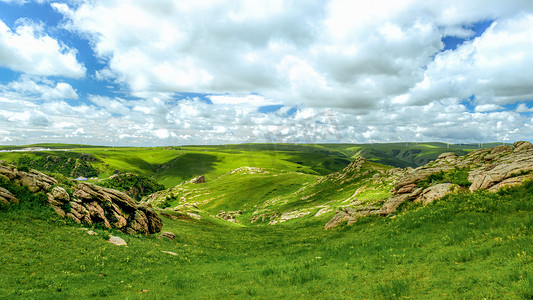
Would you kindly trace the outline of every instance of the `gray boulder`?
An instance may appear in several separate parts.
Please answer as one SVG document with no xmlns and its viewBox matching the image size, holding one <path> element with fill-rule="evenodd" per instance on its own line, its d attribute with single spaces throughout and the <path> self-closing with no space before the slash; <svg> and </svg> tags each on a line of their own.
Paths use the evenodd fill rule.
<svg viewBox="0 0 533 300">
<path fill-rule="evenodd" d="M 443 197 L 453 192 L 454 190 L 459 188 L 459 186 L 455 184 L 447 183 L 441 183 L 443 184 L 438 184 L 427 188 L 423 190 L 421 194 L 413 201 L 416 203 L 421 203 L 425 205 L 430 203 Z"/>
</svg>

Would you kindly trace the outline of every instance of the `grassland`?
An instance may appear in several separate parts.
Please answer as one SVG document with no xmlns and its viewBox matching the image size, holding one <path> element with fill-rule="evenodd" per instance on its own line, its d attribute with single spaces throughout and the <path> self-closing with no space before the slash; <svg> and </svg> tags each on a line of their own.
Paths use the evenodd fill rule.
<svg viewBox="0 0 533 300">
<path fill-rule="evenodd" d="M 152 178 L 168 188 L 200 175 L 204 175 L 208 181 L 216 178 L 231 170 L 244 166 L 272 169 L 318 175 L 325 175 L 344 169 L 355 157 L 363 157 L 373 162 L 397 167 L 420 166 L 435 158 L 443 152 L 455 152 L 462 155 L 478 147 L 474 145 L 449 145 L 441 143 L 395 143 L 391 144 L 251 144 L 204 146 L 160 147 L 120 147 L 114 148 L 97 146 L 54 144 L 42 144 L 26 146 L 1 146 L 0 150 L 12 150 L 30 147 L 41 147 L 53 149 L 65 149 L 69 151 L 57 151 L 23 152 L 36 160 L 49 155 L 74 158 L 82 153 L 89 153 L 100 160 L 91 163 L 99 172 L 99 178 L 105 178 L 116 172 L 129 172 Z M 0 160 L 15 161 L 20 157 L 21 152 L 1 152 Z"/>
<path fill-rule="evenodd" d="M 385 171 L 391 167 L 370 162 L 366 162 L 351 171 L 347 169 L 340 172 L 324 176 L 284 171 L 273 169 L 249 168 L 245 167 L 233 170 L 205 183 L 200 184 L 190 183 L 181 184 L 171 189 L 154 194 L 149 200 L 152 205 L 162 208 L 175 208 L 183 211 L 183 206 L 189 207 L 193 206 L 214 216 L 221 211 L 239 211 L 243 214 L 237 217 L 238 221 L 245 224 L 261 224 L 289 220 L 291 215 L 301 215 L 311 218 L 321 209 L 324 216 L 333 217 L 336 208 L 347 204 L 354 199 L 353 195 L 360 187 L 365 186 L 365 191 L 357 194 L 360 202 L 373 205 L 389 196 L 392 188 L 392 181 L 386 182 L 373 182 L 372 177 Z M 285 219 L 280 220 L 285 212 Z"/>
<path fill-rule="evenodd" d="M 94 228 L 98 236 L 90 236 L 76 225 L 59 218 L 48 208 L 41 205 L 42 199 L 25 198 L 21 203 L 0 211 L 0 297 L 8 299 L 33 298 L 43 299 L 92 298 L 166 299 L 171 298 L 205 299 L 220 298 L 248 299 L 252 297 L 266 299 L 294 298 L 387 299 L 405 298 L 516 299 L 530 299 L 533 295 L 533 186 L 531 182 L 521 187 L 508 189 L 496 194 L 481 192 L 470 194 L 453 194 L 427 206 L 407 205 L 393 218 L 366 218 L 351 226 L 325 231 L 321 229 L 324 220 L 289 222 L 273 226 L 242 227 L 204 215 L 201 221 L 191 219 L 187 221 L 164 219 L 164 230 L 176 233 L 176 240 L 164 240 L 153 237 L 131 236 Z M 104 241 L 110 233 L 124 237 L 129 247 L 114 246 Z M 175 252 L 176 256 L 161 251 Z"/>
<path fill-rule="evenodd" d="M 248 298 L 271 299 L 315 298 L 320 299 L 533 299 L 533 182 L 492 193 L 480 191 L 473 193 L 456 192 L 426 206 L 406 202 L 395 214 L 388 217 L 367 216 L 352 225 L 323 230 L 323 226 L 334 214 L 333 210 L 313 218 L 319 207 L 337 207 L 353 198 L 354 191 L 365 184 L 365 191 L 357 195 L 358 201 L 370 206 L 390 193 L 391 183 L 373 179 L 391 167 L 379 163 L 391 159 L 399 164 L 435 158 L 438 154 L 452 150 L 461 153 L 475 146 L 448 147 L 444 144 L 404 145 L 287 145 L 254 144 L 250 145 L 196 146 L 161 148 L 135 148 L 71 147 L 69 152 L 29 152 L 35 157 L 62 154 L 73 156 L 87 152 L 100 160 L 94 163 L 103 179 L 117 170 L 152 177 L 170 187 L 200 174 L 208 178 L 205 184 L 185 183 L 165 192 L 159 206 L 196 205 L 201 221 L 184 215 L 177 219 L 165 217 L 163 231 L 175 232 L 176 240 L 132 235 L 91 227 L 99 235 L 91 236 L 78 225 L 59 217 L 45 204 L 45 195 L 34 195 L 22 188 L 9 187 L 22 203 L 0 208 L 0 299 L 69 299 L 74 298 L 179 299 Z M 309 217 L 292 219 L 270 226 L 268 215 L 291 210 L 309 213 Z M 221 210 L 243 210 L 236 224 L 212 217 Z M 356 157 L 366 155 L 369 161 L 342 173 L 334 173 Z M 128 247 L 112 245 L 105 241 L 111 233 L 128 241 Z M 445 180 L 448 175 L 463 181 L 464 173 L 437 174 L 432 180 Z M 0 153 L 0 159 L 15 160 L 21 153 Z M 249 222 L 259 212 L 267 215 L 266 221 Z"/>
</svg>

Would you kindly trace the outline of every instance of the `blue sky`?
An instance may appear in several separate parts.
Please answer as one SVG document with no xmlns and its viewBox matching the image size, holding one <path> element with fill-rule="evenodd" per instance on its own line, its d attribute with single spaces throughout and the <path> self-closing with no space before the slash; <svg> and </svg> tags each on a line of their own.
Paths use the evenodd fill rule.
<svg viewBox="0 0 533 300">
<path fill-rule="evenodd" d="M 399 1 L 377 0 L 371 2 L 340 0 L 295 2 L 281 1 L 99 1 L 0 0 L 0 144 L 55 142 L 125 145 L 213 144 L 255 142 L 351 142 L 356 143 L 409 141 L 478 142 L 530 140 L 533 132 L 533 2 L 513 0 L 499 3 L 482 1 Z"/>
</svg>

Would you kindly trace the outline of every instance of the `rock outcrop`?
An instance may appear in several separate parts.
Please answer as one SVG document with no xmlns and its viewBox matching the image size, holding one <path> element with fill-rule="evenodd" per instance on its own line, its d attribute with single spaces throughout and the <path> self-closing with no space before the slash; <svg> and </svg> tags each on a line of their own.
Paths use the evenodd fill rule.
<svg viewBox="0 0 533 300">
<path fill-rule="evenodd" d="M 48 198 L 48 202 L 59 215 L 68 217 L 78 223 L 85 223 L 89 224 L 98 223 L 109 229 L 114 228 L 118 229 L 130 234 L 138 233 L 143 234 L 153 234 L 161 231 L 162 225 L 162 220 L 154 210 L 147 205 L 139 205 L 124 193 L 112 189 L 100 187 L 91 183 L 84 182 L 79 184 L 75 189 L 72 198 L 63 187 L 55 187 L 47 194 Z"/>
<path fill-rule="evenodd" d="M 452 193 L 454 190 L 459 188 L 459 186 L 455 184 L 449 183 L 442 183 L 427 188 L 422 191 L 413 202 L 417 203 L 421 203 L 425 205 L 442 198 L 448 194 Z"/>
<path fill-rule="evenodd" d="M 242 215 L 242 211 L 229 211 L 227 212 L 223 210 L 222 210 L 215 216 L 217 217 L 233 223 L 237 223 L 236 218 L 237 216 Z"/>
<path fill-rule="evenodd" d="M 521 151 L 529 149 L 533 149 L 533 144 L 532 146 L 531 142 L 525 141 L 520 141 L 516 142 L 512 145 L 515 147 L 514 151 Z"/>
<path fill-rule="evenodd" d="M 162 221 L 156 212 L 148 205 L 139 205 L 126 194 L 113 189 L 105 188 L 86 182 L 78 184 L 71 195 L 62 187 L 56 186 L 59 182 L 52 177 L 35 170 L 21 171 L 11 165 L 0 164 L 0 178 L 28 188 L 31 192 L 36 193 L 42 192 L 47 193 L 47 202 L 59 216 L 69 218 L 78 223 L 94 224 L 99 223 L 108 228 L 116 228 L 128 233 L 153 234 L 161 231 Z M 7 189 L 0 187 L 0 204 L 5 205 L 19 202 Z"/>
<path fill-rule="evenodd" d="M 486 165 L 472 170 L 469 175 L 469 179 L 472 183 L 469 189 L 472 191 L 479 189 L 491 189 L 494 185 L 499 185 L 506 180 L 514 177 L 526 175 L 533 171 L 533 146 L 528 142 L 518 142 L 514 144 L 517 146 L 514 151 L 506 153 L 506 155 L 500 155 L 495 157 Z"/>
<path fill-rule="evenodd" d="M 161 232 L 161 233 L 158 238 L 165 238 L 170 240 L 174 240 L 176 236 L 175 235 L 173 232 Z"/>
<path fill-rule="evenodd" d="M 121 246 L 127 246 L 127 244 L 125 240 L 121 238 L 116 236 L 110 235 L 108 242 L 114 245 Z"/>
<path fill-rule="evenodd" d="M 5 189 L 1 187 L 0 188 L 0 206 L 5 206 L 14 203 L 18 203 L 18 200 L 12 193 Z"/>
<path fill-rule="evenodd" d="M 507 184 L 516 183 L 517 180 L 505 181 L 513 177 L 526 175 L 533 170 L 533 146 L 530 142 L 520 141 L 514 144 L 514 149 L 508 145 L 503 145 L 487 149 L 481 149 L 473 151 L 466 156 L 460 157 L 453 153 L 444 153 L 439 156 L 436 161 L 408 172 L 396 181 L 394 190 L 394 194 L 409 194 L 413 192 L 418 183 L 426 179 L 431 175 L 456 169 L 468 169 L 468 180 L 472 183 L 469 187 L 470 191 L 474 191 L 478 189 L 486 189 L 491 190 L 495 186 L 501 187 Z"/>
<path fill-rule="evenodd" d="M 204 176 L 200 176 L 196 177 L 190 180 L 189 182 L 196 184 L 205 183 L 206 181 Z"/>
<path fill-rule="evenodd" d="M 360 207 L 356 208 L 350 207 L 343 207 L 338 210 L 336 214 L 324 227 L 325 230 L 330 229 L 335 227 L 343 223 L 347 223 L 348 226 L 354 223 L 359 219 L 366 216 L 371 215 L 378 214 L 379 210 L 375 208 L 370 208 Z"/>
<path fill-rule="evenodd" d="M 15 182 L 28 187 L 31 192 L 35 193 L 48 191 L 52 186 L 58 183 L 56 179 L 52 177 L 35 170 L 31 170 L 28 172 L 20 171 L 13 167 L 8 165 L 0 165 L 0 176 L 10 181 Z"/>
<path fill-rule="evenodd" d="M 513 144 L 513 147 L 506 145 L 502 145 L 487 149 L 474 150 L 465 156 L 459 156 L 454 153 L 442 153 L 436 160 L 418 168 L 394 169 L 389 171 L 379 179 L 393 181 L 392 195 L 385 199 L 380 209 L 365 209 L 361 206 L 361 202 L 355 201 L 352 205 L 339 208 L 335 216 L 325 225 L 325 229 L 332 228 L 344 222 L 350 224 L 363 216 L 374 214 L 386 216 L 395 212 L 402 203 L 409 201 L 426 205 L 456 191 L 474 191 L 480 189 L 496 192 L 502 187 L 520 184 L 527 179 L 533 179 L 533 145 L 526 141 L 520 141 Z M 452 171 L 461 173 L 468 177 L 469 184 L 466 180 L 460 181 L 461 186 L 452 181 L 448 182 L 431 182 L 436 178 Z M 336 175 L 338 180 L 342 180 L 346 174 L 352 173 L 363 161 L 357 160 L 344 170 L 345 175 Z"/>
</svg>

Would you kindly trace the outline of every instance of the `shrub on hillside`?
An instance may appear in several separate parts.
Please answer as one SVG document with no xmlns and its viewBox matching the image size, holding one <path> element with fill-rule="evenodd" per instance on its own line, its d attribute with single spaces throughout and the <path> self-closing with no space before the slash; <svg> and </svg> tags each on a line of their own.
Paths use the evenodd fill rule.
<svg viewBox="0 0 533 300">
<path fill-rule="evenodd" d="M 96 158 L 88 154 L 80 154 L 78 158 L 58 157 L 60 156 L 50 155 L 34 160 L 27 155 L 22 155 L 17 161 L 17 168 L 20 170 L 27 170 L 31 168 L 52 173 L 56 173 L 75 178 L 80 176 L 85 177 L 93 177 L 98 175 L 98 172 L 88 161 L 96 161 Z"/>
<path fill-rule="evenodd" d="M 428 187 L 436 184 L 443 183 L 451 183 L 456 184 L 460 186 L 467 187 L 471 185 L 471 183 L 468 179 L 468 169 L 455 168 L 453 170 L 445 172 L 443 171 L 435 174 L 431 174 L 429 177 L 424 180 L 417 183 L 418 186 L 423 187 Z"/>
<path fill-rule="evenodd" d="M 131 173 L 120 173 L 112 176 L 108 179 L 104 180 L 98 184 L 101 186 L 116 189 L 124 192 L 134 199 L 139 200 L 143 197 L 164 189 L 166 188 L 163 185 L 159 184 L 152 179 L 147 177 L 142 176 Z"/>
<path fill-rule="evenodd" d="M 19 204 L 13 204 L 4 206 L 0 206 L 0 209 L 10 209 L 15 208 L 32 209 L 36 208 L 41 209 L 42 207 L 47 205 L 47 197 L 44 193 L 40 193 L 34 194 L 25 186 L 18 185 L 11 181 L 4 178 L 0 177 L 0 187 L 4 188 L 10 192 L 19 200 Z"/>
</svg>

